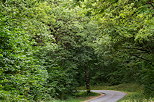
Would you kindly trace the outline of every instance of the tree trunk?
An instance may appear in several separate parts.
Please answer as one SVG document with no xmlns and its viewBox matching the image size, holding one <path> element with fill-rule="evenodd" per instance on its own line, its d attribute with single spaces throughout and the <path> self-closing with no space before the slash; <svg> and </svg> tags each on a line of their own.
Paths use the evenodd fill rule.
<svg viewBox="0 0 154 102">
<path fill-rule="evenodd" d="M 89 69 L 87 68 L 85 68 L 85 83 L 87 94 L 91 93 L 90 92 L 90 76 Z"/>
</svg>

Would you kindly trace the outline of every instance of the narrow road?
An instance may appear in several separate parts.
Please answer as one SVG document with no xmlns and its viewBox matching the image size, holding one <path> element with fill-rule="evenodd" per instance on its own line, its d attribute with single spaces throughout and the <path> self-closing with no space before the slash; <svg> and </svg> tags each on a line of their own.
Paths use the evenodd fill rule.
<svg viewBox="0 0 154 102">
<path fill-rule="evenodd" d="M 106 95 L 93 99 L 86 101 L 88 102 L 116 102 L 122 98 L 127 94 L 122 92 L 117 91 L 107 90 L 90 90 L 93 92 L 99 93 L 103 93 Z"/>
</svg>

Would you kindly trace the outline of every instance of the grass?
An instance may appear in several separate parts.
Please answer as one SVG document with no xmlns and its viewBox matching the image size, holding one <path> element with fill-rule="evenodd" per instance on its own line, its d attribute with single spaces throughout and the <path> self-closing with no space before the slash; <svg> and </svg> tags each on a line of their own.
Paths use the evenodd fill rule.
<svg viewBox="0 0 154 102">
<path fill-rule="evenodd" d="M 127 93 L 127 94 L 124 98 L 119 101 L 120 102 L 154 102 L 154 98 L 146 99 L 144 94 L 143 93 L 143 87 L 137 84 L 131 83 L 127 84 L 123 84 L 112 86 L 91 86 L 91 89 L 96 90 L 114 90 L 121 91 Z M 83 87 L 78 88 L 82 90 L 86 89 Z"/>
<path fill-rule="evenodd" d="M 128 92 L 127 91 L 128 95 L 124 97 L 124 98 L 119 101 L 120 102 L 154 102 L 152 98 L 148 99 L 146 99 L 144 95 L 140 93 L 136 92 Z"/>
<path fill-rule="evenodd" d="M 81 102 L 86 100 L 90 98 L 88 97 L 92 97 L 100 95 L 100 94 L 92 92 L 88 94 L 84 91 L 80 91 L 78 92 L 73 96 L 75 97 L 71 97 L 66 100 L 53 100 L 48 102 Z"/>
<path fill-rule="evenodd" d="M 49 102 L 81 102 L 85 100 L 83 97 L 83 99 L 73 98 L 75 99 L 72 98 L 65 100 L 53 100 Z"/>
<path fill-rule="evenodd" d="M 130 84 L 123 84 L 112 86 L 91 86 L 91 89 L 94 90 L 114 90 L 121 91 L 127 93 L 127 95 L 122 99 L 117 102 L 154 102 L 154 97 L 149 99 L 146 99 L 144 94 L 143 93 L 143 87 L 140 85 L 132 83 L 128 83 Z M 53 100 L 49 102 L 81 102 L 88 99 L 91 96 L 96 96 L 100 95 L 96 93 L 92 93 L 88 95 L 87 96 L 86 92 L 79 92 L 74 96 L 76 97 L 72 97 L 66 100 Z M 82 87 L 77 88 L 80 90 L 86 90 L 84 89 L 86 88 Z"/>
</svg>

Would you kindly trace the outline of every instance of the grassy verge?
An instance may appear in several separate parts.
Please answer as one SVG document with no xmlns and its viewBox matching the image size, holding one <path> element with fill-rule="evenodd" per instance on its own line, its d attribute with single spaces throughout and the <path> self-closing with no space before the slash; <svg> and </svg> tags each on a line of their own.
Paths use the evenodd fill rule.
<svg viewBox="0 0 154 102">
<path fill-rule="evenodd" d="M 48 102 L 81 102 L 88 99 L 92 97 L 99 96 L 100 94 L 92 92 L 88 94 L 85 92 L 79 92 L 75 94 L 74 97 L 71 97 L 66 100 L 53 100 Z"/>
<path fill-rule="evenodd" d="M 130 84 L 123 84 L 112 86 L 91 86 L 91 89 L 94 90 L 114 90 L 121 91 L 127 93 L 127 95 L 122 99 L 117 102 L 154 102 L 154 97 L 149 99 L 146 99 L 145 95 L 143 93 L 143 87 L 137 84 L 132 84 L 132 83 Z M 100 95 L 97 93 L 91 93 L 87 95 L 87 93 L 85 92 L 79 92 L 73 97 L 68 98 L 70 99 L 64 100 L 53 100 L 49 102 L 81 102 L 85 100 L 89 99 L 89 97 L 96 96 Z M 85 88 L 83 87 L 79 87 L 79 90 L 85 90 Z"/>
<path fill-rule="evenodd" d="M 132 84 L 132 83 L 130 84 L 123 84 L 112 86 L 92 86 L 91 89 L 96 90 L 114 90 L 121 91 L 127 93 L 127 94 L 124 98 L 119 101 L 120 102 L 154 102 L 154 98 L 146 99 L 144 94 L 143 93 L 143 87 L 137 84 Z M 83 87 L 78 88 L 82 90 L 86 89 Z"/>
</svg>

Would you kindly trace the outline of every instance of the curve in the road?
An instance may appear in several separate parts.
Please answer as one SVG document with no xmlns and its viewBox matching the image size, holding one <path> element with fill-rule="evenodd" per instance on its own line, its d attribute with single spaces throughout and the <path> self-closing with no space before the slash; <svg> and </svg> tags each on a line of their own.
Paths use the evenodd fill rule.
<svg viewBox="0 0 154 102">
<path fill-rule="evenodd" d="M 107 90 L 90 90 L 93 92 L 105 94 L 103 96 L 93 99 L 86 101 L 89 102 L 116 102 L 122 98 L 126 95 L 126 93 L 117 91 Z"/>
</svg>

